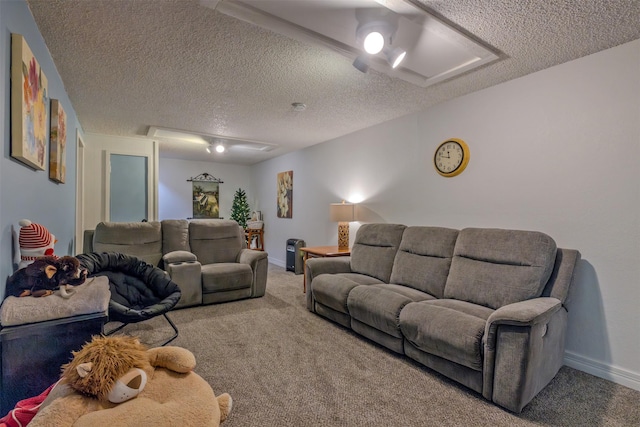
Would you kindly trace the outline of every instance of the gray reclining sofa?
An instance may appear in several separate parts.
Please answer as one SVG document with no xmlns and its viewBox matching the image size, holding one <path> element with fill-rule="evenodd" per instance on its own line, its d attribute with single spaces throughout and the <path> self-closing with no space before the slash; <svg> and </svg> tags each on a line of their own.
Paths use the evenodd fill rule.
<svg viewBox="0 0 640 427">
<path fill-rule="evenodd" d="M 260 297 L 265 295 L 268 265 L 268 256 L 266 252 L 247 249 L 243 231 L 235 221 L 216 219 L 196 219 L 194 220 L 164 220 L 160 222 L 102 222 L 97 225 L 95 230 L 86 230 L 84 237 L 84 252 L 116 252 L 134 256 L 154 265 L 164 269 L 181 289 L 182 296 L 175 308 L 231 301 L 246 298 Z"/>
<path fill-rule="evenodd" d="M 398 353 L 403 354 L 483 395 L 487 399 L 517 414 L 554 378 L 563 363 L 567 314 L 565 302 L 580 255 L 578 251 L 558 248 L 552 238 L 540 232 L 473 228 L 458 230 L 434 227 L 410 227 L 394 224 L 363 224 L 358 231 L 350 257 L 308 259 L 305 272 L 309 288 L 306 297 L 308 310 L 340 324 Z"/>
</svg>

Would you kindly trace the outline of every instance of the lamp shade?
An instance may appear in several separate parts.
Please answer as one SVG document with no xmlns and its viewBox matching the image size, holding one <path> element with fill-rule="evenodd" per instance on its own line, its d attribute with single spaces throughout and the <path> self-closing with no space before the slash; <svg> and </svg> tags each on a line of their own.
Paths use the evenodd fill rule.
<svg viewBox="0 0 640 427">
<path fill-rule="evenodd" d="M 334 222 L 350 222 L 355 220 L 354 209 L 354 204 L 342 202 L 343 203 L 334 203 L 330 205 L 330 220 Z"/>
</svg>

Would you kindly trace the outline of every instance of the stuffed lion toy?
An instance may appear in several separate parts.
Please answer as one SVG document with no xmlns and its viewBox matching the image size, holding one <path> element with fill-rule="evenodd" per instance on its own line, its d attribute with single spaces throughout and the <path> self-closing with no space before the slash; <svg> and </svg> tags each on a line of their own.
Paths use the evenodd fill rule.
<svg viewBox="0 0 640 427">
<path fill-rule="evenodd" d="M 61 379 L 50 393 L 29 425 L 31 427 L 57 427 L 172 426 L 216 427 L 227 418 L 232 406 L 232 398 L 226 393 L 216 397 L 208 382 L 192 371 L 195 366 L 195 358 L 191 352 L 183 348 L 170 346 L 148 349 L 135 338 L 126 336 L 105 337 L 95 337 L 80 350 L 73 353 L 73 360 L 62 367 Z"/>
</svg>

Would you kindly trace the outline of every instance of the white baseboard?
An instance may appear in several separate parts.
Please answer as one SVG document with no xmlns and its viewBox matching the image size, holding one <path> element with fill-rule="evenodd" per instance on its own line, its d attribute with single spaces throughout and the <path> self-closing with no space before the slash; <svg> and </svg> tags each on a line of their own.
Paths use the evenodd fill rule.
<svg viewBox="0 0 640 427">
<path fill-rule="evenodd" d="M 282 260 L 275 259 L 271 257 L 269 257 L 269 263 L 270 263 L 283 268 L 286 268 L 286 262 Z"/>
<path fill-rule="evenodd" d="M 633 389 L 640 391 L 640 374 L 610 365 L 567 351 L 565 351 L 564 364 L 568 366 L 593 375 Z"/>
</svg>

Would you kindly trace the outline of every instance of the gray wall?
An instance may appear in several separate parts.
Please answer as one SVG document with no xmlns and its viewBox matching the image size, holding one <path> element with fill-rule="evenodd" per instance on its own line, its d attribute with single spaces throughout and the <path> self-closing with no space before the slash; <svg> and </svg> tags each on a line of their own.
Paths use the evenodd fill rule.
<svg viewBox="0 0 640 427">
<path fill-rule="evenodd" d="M 80 127 L 74 110 L 68 98 L 60 78 L 28 7 L 24 1 L 0 1 L 0 93 L 0 117 L 4 117 L 0 123 L 3 145 L 2 158 L 0 158 L 0 284 L 0 298 L 4 297 L 4 284 L 7 277 L 13 273 L 12 229 L 18 227 L 17 223 L 20 219 L 25 218 L 45 226 L 59 239 L 55 246 L 55 253 L 59 255 L 72 254 L 74 242 L 76 171 L 76 132 Z M 10 83 L 11 33 L 17 33 L 23 36 L 39 62 L 48 80 L 49 98 L 59 99 L 67 115 L 67 133 L 66 184 L 56 184 L 48 178 L 48 165 L 45 171 L 35 171 L 10 158 Z"/>
<path fill-rule="evenodd" d="M 266 248 L 271 261 L 284 266 L 286 238 L 303 238 L 309 246 L 337 244 L 337 224 L 329 222 L 329 204 L 342 200 L 361 201 L 359 208 L 363 221 L 454 227 L 490 227 L 540 230 L 552 236 L 560 247 L 580 249 L 584 259 L 579 269 L 578 278 L 570 303 L 566 363 L 581 369 L 640 390 L 640 224 L 640 46 L 639 40 L 447 102 L 418 113 L 258 164 L 252 170 L 253 187 L 265 215 Z M 456 178 L 443 178 L 434 171 L 432 160 L 437 144 L 453 136 L 467 141 L 472 156 L 466 171 Z M 276 173 L 293 169 L 293 219 L 276 219 Z M 358 225 L 351 225 L 351 240 Z"/>
<path fill-rule="evenodd" d="M 234 165 L 210 162 L 197 162 L 166 158 L 159 158 L 159 219 L 184 219 L 192 216 L 192 183 L 186 180 L 206 172 L 223 181 L 219 188 L 219 197 L 220 216 L 230 220 L 231 209 L 235 193 L 240 187 L 245 191 L 249 205 L 252 210 L 258 210 L 256 201 L 251 191 L 250 184 L 250 166 Z"/>
</svg>

